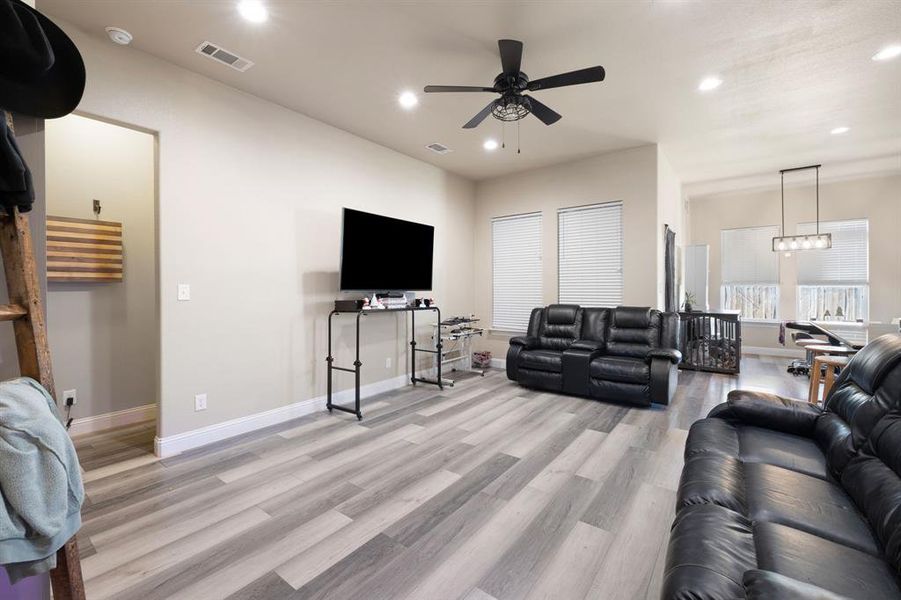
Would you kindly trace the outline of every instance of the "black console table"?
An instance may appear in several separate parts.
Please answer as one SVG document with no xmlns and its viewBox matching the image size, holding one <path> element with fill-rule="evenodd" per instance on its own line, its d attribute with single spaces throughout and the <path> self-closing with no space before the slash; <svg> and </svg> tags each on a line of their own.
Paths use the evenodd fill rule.
<svg viewBox="0 0 901 600">
<path fill-rule="evenodd" d="M 360 376 L 362 364 L 360 360 L 360 323 L 363 316 L 375 314 L 398 313 L 410 313 L 411 317 L 410 366 L 411 384 L 422 383 L 436 385 L 443 390 L 441 367 L 441 354 L 442 344 L 440 336 L 436 336 L 436 346 L 434 350 L 418 349 L 415 337 L 415 313 L 422 311 L 431 311 L 437 313 L 437 321 L 441 322 L 440 308 L 434 306 L 429 307 L 412 307 L 387 309 L 331 310 L 328 321 L 328 355 L 326 359 L 328 372 L 327 381 L 327 407 L 330 412 L 334 409 L 357 415 L 358 420 L 362 420 L 362 413 L 360 407 Z M 334 360 L 332 353 L 332 318 L 339 314 L 356 314 L 355 341 L 355 359 L 353 368 L 337 366 L 333 364 Z M 332 388 L 333 370 L 355 373 L 355 404 L 353 408 L 332 404 Z M 421 378 L 416 376 L 416 358 L 417 352 L 424 352 L 437 355 L 437 380 Z"/>
</svg>

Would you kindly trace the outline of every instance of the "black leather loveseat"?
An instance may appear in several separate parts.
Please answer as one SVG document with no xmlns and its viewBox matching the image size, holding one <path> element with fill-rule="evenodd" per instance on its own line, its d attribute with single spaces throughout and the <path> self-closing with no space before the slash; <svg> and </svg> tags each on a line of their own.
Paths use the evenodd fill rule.
<svg viewBox="0 0 901 600">
<path fill-rule="evenodd" d="M 685 451 L 685 464 L 678 494 L 677 515 L 671 531 L 662 595 L 665 600 L 746 598 L 776 600 L 886 599 L 901 598 L 898 575 L 901 568 L 901 335 L 891 334 L 874 340 L 858 353 L 838 378 L 825 403 L 825 408 L 760 392 L 732 391 L 727 401 L 691 427 Z"/>
<path fill-rule="evenodd" d="M 532 310 L 526 336 L 511 338 L 506 360 L 507 377 L 525 386 L 607 400 L 643 405 L 654 403 L 668 404 L 676 387 L 681 354 L 678 349 L 680 324 L 678 315 L 645 308 L 632 307 L 602 308 L 583 308 L 577 305 L 556 304 Z"/>
</svg>

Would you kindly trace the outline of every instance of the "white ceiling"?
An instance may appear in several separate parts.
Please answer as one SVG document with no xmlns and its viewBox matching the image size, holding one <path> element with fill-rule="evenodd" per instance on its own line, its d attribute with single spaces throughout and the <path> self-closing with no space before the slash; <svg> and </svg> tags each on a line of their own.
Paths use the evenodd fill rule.
<svg viewBox="0 0 901 600">
<path fill-rule="evenodd" d="M 266 0 L 271 19 L 259 26 L 246 22 L 236 13 L 234 0 L 39 0 L 38 8 L 100 37 L 109 24 L 132 32 L 136 48 L 402 152 L 473 179 L 481 179 L 646 143 L 660 143 L 683 182 L 698 182 L 774 171 L 785 167 L 901 154 L 901 58 L 879 63 L 869 58 L 888 43 L 901 43 L 901 2 L 895 0 L 813 1 L 618 1 L 318 2 Z M 398 107 L 397 96 L 404 89 L 420 91 L 425 84 L 490 85 L 500 68 L 496 45 L 498 37 L 524 40 L 523 69 L 532 79 L 597 64 L 608 70 L 604 83 L 535 92 L 535 96 L 565 117 L 548 128 L 532 117 L 521 122 L 521 155 L 515 152 L 516 125 L 507 125 L 507 149 L 486 154 L 481 145 L 487 137 L 501 138 L 500 123 L 489 118 L 475 131 L 460 127 L 495 96 L 491 94 L 420 95 L 420 105 L 409 113 Z M 257 62 L 242 74 L 195 54 L 193 48 L 206 39 Z M 699 80 L 713 73 L 725 80 L 720 89 L 704 94 L 696 90 Z M 423 147 L 437 141 L 453 148 L 451 155 L 436 155 Z M 846 135 L 831 136 L 828 131 L 843 124 L 852 128 Z"/>
</svg>

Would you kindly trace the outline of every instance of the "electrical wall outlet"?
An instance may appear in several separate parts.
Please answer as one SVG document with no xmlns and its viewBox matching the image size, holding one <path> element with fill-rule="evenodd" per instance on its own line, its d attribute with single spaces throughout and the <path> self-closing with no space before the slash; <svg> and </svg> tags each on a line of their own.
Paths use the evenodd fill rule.
<svg viewBox="0 0 901 600">
<path fill-rule="evenodd" d="M 196 394 L 194 399 L 195 403 L 195 411 L 202 411 L 207 409 L 207 394 Z"/>
<path fill-rule="evenodd" d="M 177 301 L 190 301 L 191 297 L 190 285 L 185 283 L 179 283 L 177 287 Z"/>
<path fill-rule="evenodd" d="M 71 389 L 69 390 L 65 390 L 63 393 L 64 406 L 72 406 L 77 404 L 77 389 Z"/>
<path fill-rule="evenodd" d="M 390 369 L 392 365 L 392 359 L 389 357 L 385 359 L 385 367 L 386 369 Z"/>
</svg>

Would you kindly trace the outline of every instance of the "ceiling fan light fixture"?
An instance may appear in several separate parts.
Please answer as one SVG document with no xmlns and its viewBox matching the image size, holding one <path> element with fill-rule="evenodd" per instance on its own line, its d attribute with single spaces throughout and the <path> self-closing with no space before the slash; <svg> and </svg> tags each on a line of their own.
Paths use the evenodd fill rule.
<svg viewBox="0 0 901 600">
<path fill-rule="evenodd" d="M 486 139 L 483 144 L 483 148 L 487 151 L 492 151 L 496 150 L 499 146 L 498 142 L 493 139 Z"/>
<path fill-rule="evenodd" d="M 606 72 L 602 66 L 589 67 L 532 80 L 521 69 L 521 62 L 523 51 L 523 42 L 515 40 L 502 39 L 497 41 L 501 60 L 502 72 L 496 76 L 491 87 L 464 85 L 428 85 L 423 88 L 424 93 L 470 92 L 500 94 L 499 98 L 491 102 L 465 124 L 463 129 L 471 129 L 477 127 L 490 115 L 496 119 L 505 122 L 518 121 L 531 114 L 546 125 L 552 125 L 563 117 L 539 100 L 523 93 L 604 81 Z"/>
<path fill-rule="evenodd" d="M 511 122 L 521 120 L 530 114 L 531 110 L 527 100 L 521 96 L 506 96 L 499 99 L 495 102 L 492 111 L 492 115 L 495 119 L 506 122 Z"/>
<path fill-rule="evenodd" d="M 831 135 L 840 135 L 846 133 L 850 130 L 850 128 L 846 126 L 840 126 L 832 129 L 830 132 Z"/>
</svg>

